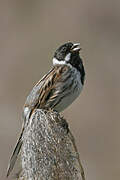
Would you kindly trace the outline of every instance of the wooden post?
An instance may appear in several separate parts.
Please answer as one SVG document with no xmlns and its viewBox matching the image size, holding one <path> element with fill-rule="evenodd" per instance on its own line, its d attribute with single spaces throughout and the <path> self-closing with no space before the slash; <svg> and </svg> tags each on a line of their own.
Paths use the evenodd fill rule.
<svg viewBox="0 0 120 180">
<path fill-rule="evenodd" d="M 22 170 L 21 174 L 20 174 L 18 179 L 23 180 L 85 180 L 84 173 L 77 150 L 75 143 L 74 138 L 69 129 L 66 120 L 61 117 L 60 116 L 57 112 L 51 112 L 39 109 L 35 110 L 28 122 L 26 120 L 26 124 L 23 136 L 23 143 L 21 152 Z"/>
</svg>

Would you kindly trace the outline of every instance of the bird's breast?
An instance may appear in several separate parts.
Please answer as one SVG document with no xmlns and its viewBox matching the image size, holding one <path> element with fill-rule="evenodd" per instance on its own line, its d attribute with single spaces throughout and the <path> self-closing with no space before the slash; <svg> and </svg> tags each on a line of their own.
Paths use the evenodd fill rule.
<svg viewBox="0 0 120 180">
<path fill-rule="evenodd" d="M 69 82 L 72 82 L 68 84 L 71 84 L 68 86 L 68 90 L 66 90 L 66 94 L 61 97 L 61 101 L 60 102 L 55 108 L 56 111 L 60 112 L 67 108 L 68 106 L 72 104 L 75 99 L 79 96 L 82 90 L 83 86 L 81 82 L 81 80 L 80 73 L 76 70 L 75 69 L 73 73 L 72 71 L 71 79 L 70 77 Z"/>
</svg>

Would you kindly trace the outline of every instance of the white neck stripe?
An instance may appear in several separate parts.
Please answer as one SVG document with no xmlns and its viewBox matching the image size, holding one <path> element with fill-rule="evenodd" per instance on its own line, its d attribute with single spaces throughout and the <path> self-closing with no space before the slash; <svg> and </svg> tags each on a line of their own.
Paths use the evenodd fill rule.
<svg viewBox="0 0 120 180">
<path fill-rule="evenodd" d="M 57 65 L 60 64 L 63 65 L 67 63 L 64 61 L 60 61 L 54 57 L 53 60 L 53 65 Z"/>
</svg>

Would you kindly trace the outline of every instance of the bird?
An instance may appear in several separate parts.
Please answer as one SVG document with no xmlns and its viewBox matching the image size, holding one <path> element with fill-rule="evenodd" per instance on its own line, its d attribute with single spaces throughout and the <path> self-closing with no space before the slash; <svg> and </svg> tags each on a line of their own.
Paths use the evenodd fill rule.
<svg viewBox="0 0 120 180">
<path fill-rule="evenodd" d="M 43 76 L 33 88 L 27 98 L 23 107 L 22 117 L 23 119 L 23 124 L 21 133 L 14 150 L 10 159 L 9 166 L 8 164 L 7 177 L 8 177 L 12 170 L 14 166 L 20 151 L 22 144 L 22 138 L 24 130 L 26 120 L 29 120 L 34 110 L 39 109 L 51 110 L 56 111 L 59 113 L 65 109 L 78 97 L 82 90 L 84 85 L 85 77 L 85 72 L 83 62 L 80 56 L 80 43 L 76 43 L 68 42 L 59 47 L 55 52 L 53 58 L 53 66 L 49 72 Z"/>
</svg>

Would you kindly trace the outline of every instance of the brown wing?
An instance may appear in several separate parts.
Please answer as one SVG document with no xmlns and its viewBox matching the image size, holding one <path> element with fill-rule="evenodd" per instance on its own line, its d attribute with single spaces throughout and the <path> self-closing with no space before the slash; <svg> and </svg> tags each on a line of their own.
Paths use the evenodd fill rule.
<svg viewBox="0 0 120 180">
<path fill-rule="evenodd" d="M 31 109 L 37 108 L 41 108 L 45 109 L 52 108 L 51 106 L 52 106 L 55 100 L 58 95 L 58 93 L 62 92 L 62 86 L 60 86 L 60 83 L 64 81 L 66 77 L 67 78 L 69 77 L 66 75 L 69 69 L 69 67 L 65 65 L 62 66 L 60 65 L 58 66 L 53 67 L 50 72 L 46 75 L 36 84 L 31 92 L 27 98 L 26 102 L 25 103 L 25 107 L 29 107 Z M 57 90 L 56 92 L 56 87 L 58 87 Z"/>
</svg>

